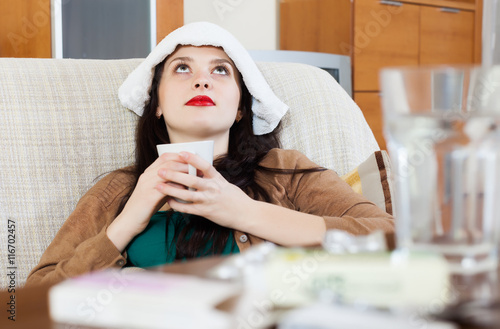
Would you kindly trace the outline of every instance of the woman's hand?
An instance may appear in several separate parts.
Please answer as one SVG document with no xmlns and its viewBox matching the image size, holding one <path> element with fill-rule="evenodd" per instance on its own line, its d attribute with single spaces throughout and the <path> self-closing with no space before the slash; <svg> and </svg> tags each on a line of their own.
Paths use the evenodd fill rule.
<svg viewBox="0 0 500 329">
<path fill-rule="evenodd" d="M 159 176 L 166 182 L 174 182 L 178 185 L 159 183 L 156 188 L 163 194 L 169 196 L 167 200 L 171 208 L 178 211 L 202 216 L 222 226 L 248 233 L 281 245 L 292 246 L 307 246 L 320 244 L 326 230 L 324 219 L 319 216 L 303 213 L 272 204 L 253 200 L 238 187 L 228 182 L 214 167 L 197 155 L 181 151 L 180 155 L 184 161 L 198 169 L 203 177 L 198 177 L 177 171 L 160 169 Z M 173 197 L 187 201 L 192 203 L 184 203 L 176 201 Z M 186 190 L 186 186 L 197 190 Z"/>
<path fill-rule="evenodd" d="M 185 152 L 178 154 L 164 154 L 153 163 L 141 176 L 135 189 L 122 212 L 107 229 L 107 235 L 119 250 L 123 251 L 133 237 L 144 230 L 153 214 L 160 209 L 166 201 L 172 209 L 177 211 L 202 216 L 222 226 L 246 232 L 275 243 L 292 246 L 301 245 L 314 245 L 320 243 L 326 229 L 324 219 L 318 216 L 304 213 L 267 203 L 253 200 L 238 187 L 230 183 L 210 164 L 197 155 Z M 198 169 L 201 177 L 188 174 L 188 163 Z M 191 203 L 181 203 L 174 198 L 184 200 Z M 188 186 L 196 190 L 187 190 Z"/>
<path fill-rule="evenodd" d="M 163 181 L 156 185 L 157 191 L 163 195 L 168 196 L 167 201 L 170 207 L 177 211 L 202 216 L 222 226 L 236 229 L 238 225 L 237 220 L 240 214 L 251 206 L 253 200 L 248 196 L 238 187 L 230 183 L 209 163 L 197 155 L 186 152 L 181 152 L 180 156 L 182 160 L 198 169 L 201 177 L 186 174 L 187 167 L 182 170 L 174 170 L 167 168 L 162 168 L 157 172 Z M 177 198 L 189 203 L 183 203 L 176 200 Z M 191 188 L 195 190 L 188 190 L 186 187 Z"/>
<path fill-rule="evenodd" d="M 123 210 L 110 225 L 107 230 L 107 234 L 110 239 L 121 252 L 130 241 L 134 237 L 146 228 L 152 216 L 164 205 L 167 200 L 167 195 L 155 188 L 159 185 L 165 185 L 173 187 L 177 189 L 184 189 L 184 186 L 179 186 L 172 182 L 167 181 L 158 174 L 161 171 L 173 172 L 184 175 L 188 175 L 188 165 L 185 160 L 175 153 L 165 153 L 154 161 L 144 172 L 139 178 L 136 186 L 125 206 Z"/>
</svg>

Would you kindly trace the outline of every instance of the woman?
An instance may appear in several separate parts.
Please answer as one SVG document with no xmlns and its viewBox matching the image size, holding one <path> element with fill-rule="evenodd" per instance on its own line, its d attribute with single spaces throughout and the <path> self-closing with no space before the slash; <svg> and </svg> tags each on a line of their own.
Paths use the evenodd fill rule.
<svg viewBox="0 0 500 329">
<path fill-rule="evenodd" d="M 123 104 L 141 116 L 136 133 L 136 161 L 134 166 L 116 171 L 106 176 L 87 192 L 28 277 L 27 284 L 46 282 L 54 283 L 68 277 L 99 269 L 129 265 L 144 267 L 201 256 L 239 252 L 265 239 L 284 246 L 310 246 L 320 244 L 326 229 L 335 228 L 363 235 L 378 228 L 388 233 L 393 231 L 392 217 L 358 195 L 332 171 L 319 168 L 299 152 L 280 150 L 277 138 L 280 119 L 288 109 L 272 92 L 246 51 L 228 32 L 210 23 L 195 23 L 184 26 L 167 36 L 138 68 L 131 73 L 120 89 L 119 96 Z M 187 153 L 156 155 L 156 144 L 187 142 L 200 140 L 214 140 L 214 166 L 194 154 Z M 187 174 L 189 164 L 198 169 L 198 177 Z M 189 201 L 184 204 L 176 199 Z"/>
</svg>

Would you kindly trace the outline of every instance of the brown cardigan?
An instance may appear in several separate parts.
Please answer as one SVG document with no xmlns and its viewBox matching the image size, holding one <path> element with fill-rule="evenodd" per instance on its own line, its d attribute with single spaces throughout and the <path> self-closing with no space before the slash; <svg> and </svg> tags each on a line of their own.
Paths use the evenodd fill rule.
<svg viewBox="0 0 500 329">
<path fill-rule="evenodd" d="M 121 199 L 131 188 L 133 178 L 128 174 L 118 171 L 105 176 L 81 198 L 74 211 L 65 222 L 41 258 L 40 262 L 29 274 L 26 285 L 42 283 L 54 284 L 67 278 L 96 270 L 112 267 L 122 267 L 126 262 L 126 253 L 120 253 L 106 235 L 106 229 L 114 219 Z M 259 171 L 256 175 L 256 182 L 268 192 L 273 204 L 303 212 L 318 215 L 324 218 L 327 229 L 340 229 L 355 234 L 367 234 L 376 229 L 382 229 L 388 236 L 392 235 L 394 228 L 393 218 L 375 205 L 356 193 L 332 170 L 291 175 Z M 272 149 L 260 164 L 265 167 L 292 169 L 309 168 L 318 166 L 297 151 Z M 258 237 L 235 231 L 234 235 L 241 252 L 251 245 L 263 241 Z"/>
</svg>

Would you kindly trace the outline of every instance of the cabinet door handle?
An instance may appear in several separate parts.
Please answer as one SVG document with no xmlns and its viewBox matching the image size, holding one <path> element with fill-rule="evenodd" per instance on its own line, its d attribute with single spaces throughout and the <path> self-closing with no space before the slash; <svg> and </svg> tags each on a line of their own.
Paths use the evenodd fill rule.
<svg viewBox="0 0 500 329">
<path fill-rule="evenodd" d="M 402 2 L 389 0 L 380 0 L 380 4 L 386 5 L 397 6 L 401 6 L 403 5 Z"/>
<path fill-rule="evenodd" d="M 440 8 L 441 13 L 442 12 L 451 13 L 458 13 L 461 11 L 458 9 L 454 8 L 450 8 L 442 7 L 444 8 Z"/>
</svg>

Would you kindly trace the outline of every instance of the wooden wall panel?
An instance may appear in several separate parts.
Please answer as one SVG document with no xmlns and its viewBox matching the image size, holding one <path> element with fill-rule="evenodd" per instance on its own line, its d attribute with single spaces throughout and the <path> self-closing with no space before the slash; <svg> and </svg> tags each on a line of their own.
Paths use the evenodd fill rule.
<svg viewBox="0 0 500 329">
<path fill-rule="evenodd" d="M 49 58 L 52 56 L 51 47 L 51 27 L 50 0 L 0 0 L 0 57 L 28 57 Z"/>
<path fill-rule="evenodd" d="M 52 57 L 51 32 L 50 0 L 0 0 L 0 57 L 23 57 L 46 58 Z M 183 0 L 157 0 L 157 42 L 161 41 L 168 33 L 183 25 Z"/>
<path fill-rule="evenodd" d="M 291 50 L 308 51 L 350 55 L 349 51 L 351 43 L 352 17 L 352 4 L 350 0 L 280 0 L 280 50 Z"/>
<path fill-rule="evenodd" d="M 474 62 L 479 64 L 482 63 L 482 28 L 483 6 L 483 0 L 476 0 L 476 5 L 474 15 L 474 26 L 475 24 L 474 33 Z"/>
<path fill-rule="evenodd" d="M 164 37 L 177 28 L 182 26 L 184 23 L 184 11 L 183 0 L 156 0 L 157 18 L 157 43 L 161 41 Z"/>
<path fill-rule="evenodd" d="M 357 104 L 362 110 L 366 120 L 372 131 L 379 145 L 382 150 L 386 149 L 386 143 L 383 132 L 383 120 L 381 103 L 380 96 L 379 92 L 355 92 L 353 96 L 354 96 L 354 100 Z"/>
</svg>

